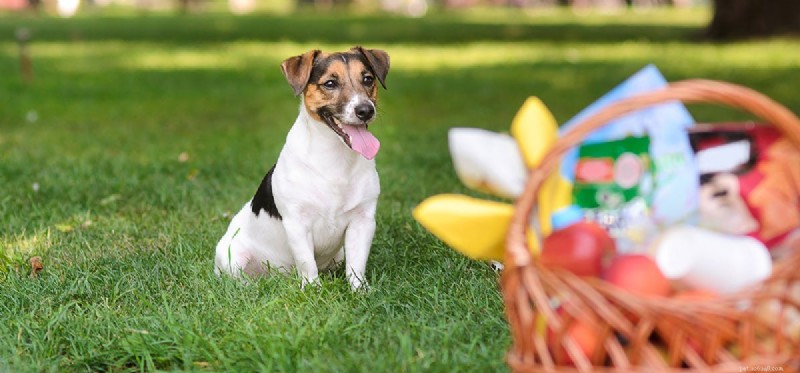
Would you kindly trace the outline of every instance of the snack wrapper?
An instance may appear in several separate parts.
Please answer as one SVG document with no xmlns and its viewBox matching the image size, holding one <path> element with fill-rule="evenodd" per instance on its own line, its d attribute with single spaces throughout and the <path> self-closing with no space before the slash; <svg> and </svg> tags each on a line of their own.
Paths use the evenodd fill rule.
<svg viewBox="0 0 800 373">
<path fill-rule="evenodd" d="M 778 246 L 792 233 L 800 229 L 800 151 L 774 127 L 750 123 L 745 125 L 722 124 L 700 125 L 690 133 L 693 148 L 696 152 L 700 183 L 699 206 L 700 225 L 726 233 L 752 236 L 771 248 Z"/>
</svg>

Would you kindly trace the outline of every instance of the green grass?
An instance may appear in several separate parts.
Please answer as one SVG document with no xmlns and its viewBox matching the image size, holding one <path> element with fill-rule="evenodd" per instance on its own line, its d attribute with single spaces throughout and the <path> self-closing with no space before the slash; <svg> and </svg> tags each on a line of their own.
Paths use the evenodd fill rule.
<svg viewBox="0 0 800 373">
<path fill-rule="evenodd" d="M 441 192 L 465 192 L 452 171 L 446 144 L 446 130 L 454 126 L 473 126 L 503 131 L 527 95 L 541 96 L 561 123 L 646 63 L 655 63 L 670 80 L 699 77 L 728 80 L 756 88 L 800 113 L 798 41 L 786 39 L 718 45 L 692 41 L 709 16 L 704 10 L 578 16 L 556 10 L 528 14 L 497 12 L 438 14 L 419 20 L 367 15 L 260 15 L 237 18 L 222 14 L 121 16 L 99 14 L 67 20 L 0 15 L 0 281 L 0 371 L 149 371 L 153 370 L 272 371 L 496 371 L 505 369 L 503 358 L 510 341 L 495 273 L 482 263 L 471 262 L 445 247 L 411 220 L 410 211 L 423 198 Z M 277 68 L 281 59 L 313 48 L 342 49 L 357 44 L 387 49 L 393 60 L 375 131 L 384 146 L 377 160 L 383 188 L 378 214 L 378 227 L 367 272 L 374 291 L 368 294 L 352 294 L 341 272 L 323 278 L 321 288 L 300 291 L 298 279 L 277 277 L 246 284 L 215 278 L 212 272 L 213 249 L 230 217 L 252 195 L 262 175 L 274 162 L 299 105 Z M 28 85 L 19 78 L 13 31 L 20 25 L 32 29 L 35 81 Z M 699 120 L 721 120 L 744 117 L 739 112 L 692 106 Z M 41 255 L 45 268 L 35 279 L 28 276 L 28 258 Z M 187 162 L 177 160 L 182 151 L 190 155 Z"/>
</svg>

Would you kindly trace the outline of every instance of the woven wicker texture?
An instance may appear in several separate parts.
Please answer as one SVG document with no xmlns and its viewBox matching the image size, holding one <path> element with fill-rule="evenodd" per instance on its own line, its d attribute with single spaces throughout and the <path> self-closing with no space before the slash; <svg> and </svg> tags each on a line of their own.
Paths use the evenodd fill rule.
<svg viewBox="0 0 800 373">
<path fill-rule="evenodd" d="M 532 257 L 526 242 L 529 217 L 536 204 L 537 191 L 548 175 L 556 171 L 561 158 L 567 150 L 578 145 L 588 134 L 615 118 L 649 106 L 672 101 L 719 104 L 745 110 L 776 126 L 794 145 L 800 148 L 800 121 L 792 112 L 764 95 L 745 87 L 723 82 L 703 80 L 689 80 L 671 84 L 664 89 L 615 102 L 584 121 L 557 141 L 538 167 L 531 171 L 525 190 L 515 204 L 515 212 L 506 241 L 505 267 L 500 281 L 513 341 L 506 360 L 514 371 L 561 372 L 615 372 L 626 371 L 649 372 L 739 372 L 748 369 L 774 369 L 786 372 L 800 370 L 800 330 L 790 327 L 789 315 L 800 312 L 800 243 L 785 257 L 776 262 L 771 277 L 758 287 L 729 296 L 705 301 L 688 301 L 671 298 L 647 298 L 636 296 L 598 279 L 578 277 L 568 272 L 544 268 Z M 578 321 L 600 341 L 592 356 L 584 356 L 577 342 L 567 330 Z M 561 301 L 561 309 L 556 312 L 552 299 Z"/>
</svg>

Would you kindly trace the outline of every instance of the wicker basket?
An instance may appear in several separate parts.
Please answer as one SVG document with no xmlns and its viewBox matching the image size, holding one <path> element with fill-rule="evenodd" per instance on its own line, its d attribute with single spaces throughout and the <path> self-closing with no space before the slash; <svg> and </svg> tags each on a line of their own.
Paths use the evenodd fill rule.
<svg viewBox="0 0 800 373">
<path fill-rule="evenodd" d="M 651 372 L 800 371 L 800 346 L 796 329 L 789 330 L 786 314 L 800 310 L 800 297 L 796 293 L 800 287 L 800 243 L 775 264 L 772 276 L 756 289 L 713 300 L 689 302 L 668 298 L 648 298 L 638 297 L 597 279 L 580 278 L 568 272 L 544 268 L 531 255 L 526 242 L 528 219 L 536 203 L 537 191 L 548 175 L 556 170 L 560 159 L 567 150 L 579 144 L 585 136 L 614 118 L 651 105 L 672 101 L 722 104 L 745 110 L 776 126 L 793 143 L 800 148 L 800 120 L 789 110 L 765 96 L 750 89 L 728 83 L 704 80 L 688 80 L 672 84 L 661 90 L 618 101 L 585 120 L 557 141 L 538 167 L 531 171 L 525 190 L 515 204 L 515 212 L 506 241 L 505 267 L 501 279 L 501 286 L 514 344 L 507 355 L 507 362 L 514 371 L 577 372 Z M 592 356 L 586 357 L 566 331 L 576 320 L 586 323 L 600 342 Z M 566 300 L 561 311 L 555 312 L 553 298 Z M 775 312 L 766 317 L 757 312 L 763 306 L 768 306 Z M 568 358 L 571 364 L 557 364 Z"/>
</svg>

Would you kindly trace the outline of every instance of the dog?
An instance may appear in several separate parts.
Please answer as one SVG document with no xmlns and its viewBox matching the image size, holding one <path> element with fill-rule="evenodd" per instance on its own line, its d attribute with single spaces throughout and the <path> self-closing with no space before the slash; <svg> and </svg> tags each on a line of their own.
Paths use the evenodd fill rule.
<svg viewBox="0 0 800 373">
<path fill-rule="evenodd" d="M 236 277 L 269 274 L 272 269 L 285 274 L 295 268 L 302 278 L 302 286 L 317 282 L 320 271 L 331 270 L 344 261 L 346 277 L 353 290 L 366 288 L 365 270 L 376 226 L 375 215 L 380 189 L 379 179 L 374 160 L 381 143 L 367 129 L 376 116 L 378 83 L 386 89 L 385 81 L 389 68 L 389 55 L 383 50 L 355 47 L 345 52 L 325 53 L 315 50 L 282 61 L 281 69 L 296 96 L 301 96 L 299 115 L 289 131 L 276 163 L 266 174 L 252 199 L 234 216 L 226 232 L 216 246 L 215 273 Z"/>
</svg>

